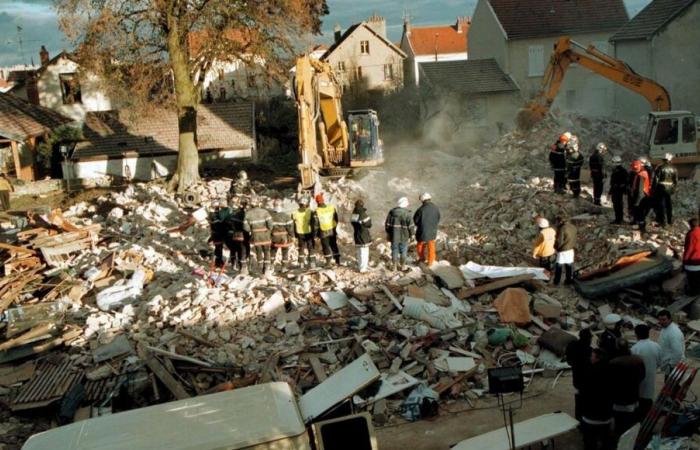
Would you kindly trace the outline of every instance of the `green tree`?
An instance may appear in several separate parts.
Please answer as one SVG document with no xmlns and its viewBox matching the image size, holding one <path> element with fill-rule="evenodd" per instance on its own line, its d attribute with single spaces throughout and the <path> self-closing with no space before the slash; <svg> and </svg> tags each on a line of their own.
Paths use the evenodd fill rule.
<svg viewBox="0 0 700 450">
<path fill-rule="evenodd" d="M 79 61 L 84 69 L 98 75 L 112 94 L 119 94 L 135 107 L 173 106 L 177 109 L 179 136 L 177 170 L 170 185 L 181 193 L 199 180 L 199 163 L 196 142 L 196 106 L 199 102 L 204 77 L 216 64 L 239 60 L 249 65 L 264 62 L 267 76 L 271 79 L 285 77 L 297 43 L 306 35 L 320 33 L 321 17 L 329 12 L 325 0 L 55 0 L 61 28 L 76 46 Z"/>
</svg>

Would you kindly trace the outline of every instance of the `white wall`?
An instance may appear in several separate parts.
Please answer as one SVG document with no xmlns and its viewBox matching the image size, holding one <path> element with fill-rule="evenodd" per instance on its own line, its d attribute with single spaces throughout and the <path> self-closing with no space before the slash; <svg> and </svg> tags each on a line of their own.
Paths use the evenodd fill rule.
<svg viewBox="0 0 700 450">
<path fill-rule="evenodd" d="M 225 99 L 260 97 L 264 98 L 284 94 L 283 86 L 278 83 L 273 83 L 269 86 L 265 85 L 264 77 L 265 69 L 263 60 L 256 60 L 251 66 L 247 66 L 243 61 L 225 62 L 217 62 L 213 64 L 211 69 L 207 72 L 203 83 L 202 98 L 204 101 L 207 88 L 209 88 L 215 102 L 220 99 L 221 89 L 224 89 L 226 93 Z M 249 86 L 249 77 L 254 77 L 254 84 Z"/>
<path fill-rule="evenodd" d="M 469 58 L 474 59 L 485 59 L 494 58 L 504 72 L 508 73 L 509 68 L 508 65 L 507 44 L 506 35 L 497 19 L 493 10 L 487 0 L 479 0 L 475 9 L 470 27 L 468 32 Z"/>
</svg>

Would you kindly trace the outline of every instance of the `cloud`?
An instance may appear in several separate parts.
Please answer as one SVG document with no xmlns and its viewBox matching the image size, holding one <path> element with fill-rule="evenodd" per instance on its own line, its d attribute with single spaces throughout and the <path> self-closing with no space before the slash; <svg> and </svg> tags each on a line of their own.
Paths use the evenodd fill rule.
<svg viewBox="0 0 700 450">
<path fill-rule="evenodd" d="M 38 63 L 38 53 L 41 45 L 45 45 L 51 54 L 55 54 L 68 46 L 66 39 L 59 29 L 57 19 L 51 0 L 21 0 L 2 5 L 0 15 L 0 66 L 5 66 L 18 64 Z M 17 27 L 21 27 L 19 34 Z M 20 36 L 22 43 L 20 50 Z"/>
</svg>

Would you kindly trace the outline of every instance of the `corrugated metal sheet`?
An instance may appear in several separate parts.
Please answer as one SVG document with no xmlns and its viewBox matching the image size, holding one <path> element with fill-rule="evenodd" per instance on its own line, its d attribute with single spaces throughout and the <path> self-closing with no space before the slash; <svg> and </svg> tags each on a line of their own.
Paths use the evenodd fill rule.
<svg viewBox="0 0 700 450">
<path fill-rule="evenodd" d="M 52 359 L 43 361 L 37 368 L 31 380 L 22 387 L 12 401 L 11 406 L 11 410 L 18 410 L 34 408 L 45 406 L 53 402 L 61 399 L 70 389 L 74 385 L 82 380 L 84 376 L 83 370 L 77 366 L 75 361 L 66 356 L 61 360 Z"/>
</svg>

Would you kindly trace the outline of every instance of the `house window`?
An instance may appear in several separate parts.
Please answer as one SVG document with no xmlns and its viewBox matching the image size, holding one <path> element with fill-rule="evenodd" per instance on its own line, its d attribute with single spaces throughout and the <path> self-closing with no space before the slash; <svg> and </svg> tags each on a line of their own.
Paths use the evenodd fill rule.
<svg viewBox="0 0 700 450">
<path fill-rule="evenodd" d="M 223 69 L 219 69 L 218 72 L 218 79 L 221 81 L 223 81 L 225 76 L 224 71 Z"/>
<path fill-rule="evenodd" d="M 75 73 L 67 73 L 63 74 L 59 74 L 59 78 L 61 89 L 63 104 L 69 104 L 82 103 L 81 94 L 81 89 Z"/>
<path fill-rule="evenodd" d="M 391 64 L 384 64 L 384 79 L 387 80 L 393 80 L 394 77 L 393 72 L 393 65 Z"/>
<path fill-rule="evenodd" d="M 249 88 L 254 88 L 256 85 L 256 80 L 254 75 L 248 75 L 247 79 L 247 83 Z"/>
<path fill-rule="evenodd" d="M 339 73 L 342 73 L 346 71 L 345 61 L 339 61 L 337 64 L 337 68 Z"/>
<path fill-rule="evenodd" d="M 359 81 L 358 82 L 362 80 L 362 67 L 356 67 L 355 72 L 355 81 Z"/>
<path fill-rule="evenodd" d="M 369 45 L 369 41 L 362 41 L 360 42 L 361 50 L 361 54 L 365 55 L 369 55 L 370 54 Z"/>
<path fill-rule="evenodd" d="M 541 44 L 536 46 L 528 46 L 528 76 L 533 77 L 544 76 L 544 48 Z"/>
<path fill-rule="evenodd" d="M 684 117 L 682 121 L 682 135 L 683 143 L 691 143 L 696 142 L 696 127 L 695 122 L 692 117 Z"/>
</svg>

